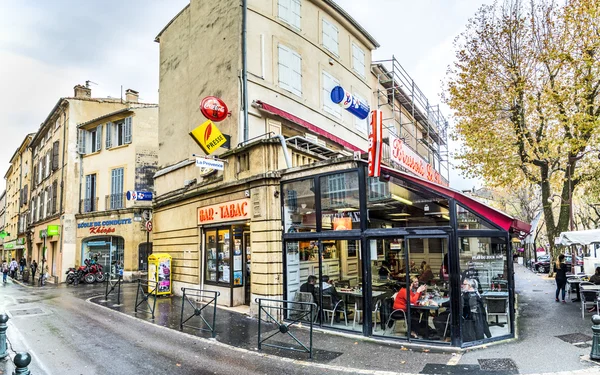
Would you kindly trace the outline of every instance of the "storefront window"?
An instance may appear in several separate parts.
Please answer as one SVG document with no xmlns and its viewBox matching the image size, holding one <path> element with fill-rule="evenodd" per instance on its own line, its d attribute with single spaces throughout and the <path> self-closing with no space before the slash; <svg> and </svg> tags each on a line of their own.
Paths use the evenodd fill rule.
<svg viewBox="0 0 600 375">
<path fill-rule="evenodd" d="M 97 263 L 101 264 L 104 272 L 110 272 L 114 275 L 118 273 L 118 271 L 124 267 L 124 241 L 123 237 L 111 236 L 105 237 L 95 237 L 83 241 L 82 246 L 82 264 L 85 259 L 96 259 Z"/>
<path fill-rule="evenodd" d="M 314 186 L 314 177 L 310 179 L 288 183 L 283 185 L 282 189 L 283 195 L 285 233 L 316 231 L 315 193 Z"/>
<path fill-rule="evenodd" d="M 470 210 L 459 204 L 457 204 L 457 222 L 458 226 L 457 229 L 463 230 L 486 229 L 495 230 L 499 229 L 488 223 Z"/>
<path fill-rule="evenodd" d="M 351 172 L 322 176 L 320 180 L 321 206 L 322 228 L 323 231 L 330 230 L 343 230 L 360 229 L 359 181 L 357 171 Z"/>
<path fill-rule="evenodd" d="M 370 228 L 414 227 L 431 226 L 450 226 L 449 203 L 447 199 L 416 186 L 412 183 L 392 177 L 388 179 L 374 178 L 368 178 L 368 195 L 367 204 Z"/>
<path fill-rule="evenodd" d="M 509 292 L 507 274 L 507 247 L 505 238 L 489 237 L 460 237 L 459 242 L 462 294 L 461 303 L 461 321 L 463 342 L 468 343 L 510 334 Z"/>
<path fill-rule="evenodd" d="M 231 274 L 230 261 L 231 257 L 230 242 L 230 228 L 225 229 L 211 230 L 206 230 L 206 281 L 216 283 L 220 283 L 229 285 L 231 280 Z"/>
</svg>

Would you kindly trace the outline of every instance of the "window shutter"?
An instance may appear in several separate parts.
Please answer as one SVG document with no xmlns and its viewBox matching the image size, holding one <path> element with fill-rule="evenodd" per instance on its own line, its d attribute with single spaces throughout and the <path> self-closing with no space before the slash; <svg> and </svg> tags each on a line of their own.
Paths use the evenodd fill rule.
<svg viewBox="0 0 600 375">
<path fill-rule="evenodd" d="M 125 119 L 124 138 L 124 143 L 129 145 L 132 141 L 132 117 L 130 116 Z"/>
<path fill-rule="evenodd" d="M 86 131 L 82 129 L 79 129 L 79 133 L 78 148 L 79 153 L 83 155 L 86 153 Z"/>
<path fill-rule="evenodd" d="M 108 149 L 112 147 L 112 138 L 113 128 L 113 124 L 112 122 L 108 122 L 106 125 L 106 144 L 105 148 Z"/>
<path fill-rule="evenodd" d="M 55 214 L 57 213 L 57 181 L 55 180 L 52 185 L 52 195 L 53 193 L 52 200 L 52 213 Z"/>
<path fill-rule="evenodd" d="M 33 175 L 31 179 L 32 183 L 32 189 L 35 188 L 36 184 L 37 172 L 37 167 L 35 164 L 33 167 Z"/>
<path fill-rule="evenodd" d="M 23 205 L 23 189 L 21 189 L 19 193 L 20 194 L 19 197 L 19 206 L 22 207 Z"/>
<path fill-rule="evenodd" d="M 23 192 L 24 192 L 23 195 L 24 193 L 23 199 L 24 203 L 27 202 L 28 198 L 28 186 L 27 183 L 24 187 Z"/>
<path fill-rule="evenodd" d="M 284 89 L 291 91 L 291 87 L 290 83 L 291 77 L 291 70 L 289 58 L 290 52 L 288 48 L 282 45 L 278 45 L 279 69 L 279 86 Z"/>
<path fill-rule="evenodd" d="M 301 29 L 301 4 L 300 0 L 291 0 L 290 5 L 289 14 L 291 18 L 291 24 L 299 29 Z"/>
<path fill-rule="evenodd" d="M 331 100 L 331 92 L 334 87 L 339 85 L 339 81 L 329 74 L 323 70 L 322 74 L 323 88 L 322 92 L 323 94 L 323 107 L 325 111 L 335 115 L 341 118 L 342 112 L 342 107 Z"/>
<path fill-rule="evenodd" d="M 47 192 L 46 213 L 46 216 L 48 216 L 52 215 L 52 209 L 51 211 L 52 203 L 52 187 L 48 185 Z"/>
<path fill-rule="evenodd" d="M 102 138 L 102 125 L 99 125 L 96 129 L 96 148 L 95 150 L 96 152 L 101 150 Z"/>
<path fill-rule="evenodd" d="M 42 182 L 46 175 L 46 167 L 45 156 L 41 158 L 40 163 L 41 168 L 40 169 L 41 171 L 39 181 Z"/>
<path fill-rule="evenodd" d="M 45 165 L 46 173 L 44 177 L 46 178 L 50 175 L 51 169 L 51 165 L 50 161 L 51 157 L 51 150 L 48 150 L 45 160 L 46 166 Z"/>
<path fill-rule="evenodd" d="M 329 22 L 323 17 L 322 25 L 323 31 L 323 44 L 328 50 L 337 55 L 339 54 L 338 41 L 338 30 L 336 26 Z"/>
<path fill-rule="evenodd" d="M 300 55 L 294 51 L 290 51 L 291 53 L 292 62 L 291 66 L 292 70 L 292 84 L 293 92 L 300 96 L 302 95 L 302 60 Z"/>
<path fill-rule="evenodd" d="M 52 170 L 55 171 L 58 169 L 58 165 L 59 165 L 58 161 L 59 151 L 59 141 L 55 141 L 53 144 L 52 153 Z"/>
</svg>

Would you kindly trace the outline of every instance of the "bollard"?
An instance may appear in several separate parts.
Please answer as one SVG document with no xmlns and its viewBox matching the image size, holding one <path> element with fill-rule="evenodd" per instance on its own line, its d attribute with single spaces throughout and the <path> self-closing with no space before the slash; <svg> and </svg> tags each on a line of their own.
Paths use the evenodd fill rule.
<svg viewBox="0 0 600 375">
<path fill-rule="evenodd" d="M 4 314 L 0 314 L 0 359 L 3 359 L 8 356 L 6 340 L 7 322 L 9 319 L 8 315 Z"/>
<path fill-rule="evenodd" d="M 31 373 L 28 368 L 28 366 L 31 362 L 31 356 L 26 352 L 21 352 L 17 354 L 16 355 L 13 361 L 13 362 L 15 366 L 15 370 L 12 375 L 31 375 Z"/>
<path fill-rule="evenodd" d="M 593 360 L 600 360 L 600 315 L 597 314 L 592 316 L 592 321 L 594 325 L 592 327 L 593 335 L 593 339 L 590 357 Z"/>
</svg>

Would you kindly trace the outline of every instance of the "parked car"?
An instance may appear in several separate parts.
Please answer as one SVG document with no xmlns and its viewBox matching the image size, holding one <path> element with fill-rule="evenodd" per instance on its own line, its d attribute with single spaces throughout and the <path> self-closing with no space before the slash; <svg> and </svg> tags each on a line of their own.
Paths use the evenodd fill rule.
<svg viewBox="0 0 600 375">
<path fill-rule="evenodd" d="M 533 263 L 533 267 L 537 272 L 544 273 L 548 273 L 550 270 L 550 255 L 538 256 L 538 261 Z M 572 255 L 565 255 L 565 263 L 567 267 L 567 272 L 571 272 L 572 260 Z M 583 261 L 582 257 L 578 256 L 576 258 L 576 266 L 583 266 Z"/>
</svg>

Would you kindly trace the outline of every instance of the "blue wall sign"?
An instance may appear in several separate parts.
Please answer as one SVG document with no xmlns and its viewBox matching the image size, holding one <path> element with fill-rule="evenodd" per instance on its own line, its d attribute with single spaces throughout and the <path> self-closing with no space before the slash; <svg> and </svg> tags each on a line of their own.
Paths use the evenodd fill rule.
<svg viewBox="0 0 600 375">
<path fill-rule="evenodd" d="M 126 196 L 127 200 L 140 201 L 151 201 L 153 197 L 153 193 L 152 192 L 144 191 L 127 191 Z"/>
<path fill-rule="evenodd" d="M 332 89 L 330 97 L 333 102 L 339 104 L 348 111 L 359 118 L 364 120 L 368 117 L 370 112 L 370 108 L 368 104 L 362 101 L 355 97 L 350 93 L 345 90 L 340 86 L 337 86 Z"/>
</svg>

